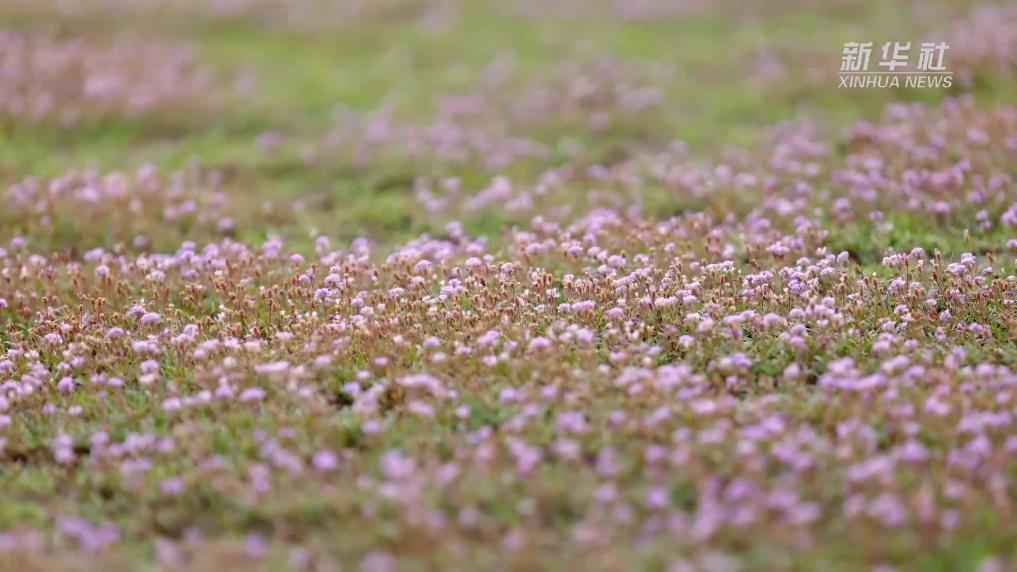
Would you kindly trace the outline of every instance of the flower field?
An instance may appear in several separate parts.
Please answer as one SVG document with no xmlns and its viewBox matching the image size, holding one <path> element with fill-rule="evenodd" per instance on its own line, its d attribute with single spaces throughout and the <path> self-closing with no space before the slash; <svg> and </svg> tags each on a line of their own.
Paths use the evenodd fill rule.
<svg viewBox="0 0 1017 572">
<path fill-rule="evenodd" d="M 0 570 L 705 570 L 1011 570 L 1017 562 L 1017 13 L 1003 2 L 740 2 L 568 0 L 562 2 L 249 0 L 10 0 L 0 10 Z M 950 41 L 946 61 L 956 79 L 951 89 L 837 89 L 841 45 L 858 40 Z"/>
</svg>

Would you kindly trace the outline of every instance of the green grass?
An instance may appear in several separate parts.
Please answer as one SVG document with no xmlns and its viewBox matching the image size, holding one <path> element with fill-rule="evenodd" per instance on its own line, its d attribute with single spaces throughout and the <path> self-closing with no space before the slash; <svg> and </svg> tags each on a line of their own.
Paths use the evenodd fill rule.
<svg viewBox="0 0 1017 572">
<path fill-rule="evenodd" d="M 299 160 L 299 147 L 317 140 L 330 123 L 331 112 L 339 105 L 366 112 L 387 101 L 422 122 L 433 114 L 433 103 L 440 94 L 468 87 L 471 77 L 497 56 L 511 54 L 523 79 L 537 75 L 559 60 L 581 54 L 609 54 L 632 62 L 651 59 L 672 69 L 663 113 L 646 129 L 614 131 L 594 138 L 570 125 L 543 133 L 539 138 L 552 144 L 565 135 L 594 150 L 589 156 L 609 157 L 613 151 L 643 140 L 686 140 L 695 153 L 709 153 L 720 147 L 757 145 L 764 127 L 780 121 L 809 117 L 831 126 L 877 116 L 885 103 L 902 98 L 933 103 L 945 95 L 942 91 L 837 90 L 835 68 L 825 69 L 825 82 L 798 84 L 792 78 L 774 90 L 754 89 L 748 79 L 754 55 L 765 49 L 788 54 L 815 53 L 836 60 L 842 42 L 861 35 L 876 41 L 886 38 L 925 39 L 933 22 L 947 21 L 944 15 L 962 13 L 963 7 L 942 3 L 924 4 L 920 13 L 878 2 L 847 3 L 827 12 L 820 8 L 733 17 L 721 11 L 662 21 L 619 22 L 597 14 L 568 19 L 524 19 L 504 14 L 509 9 L 480 1 L 466 3 L 447 27 L 437 32 L 406 18 L 370 21 L 370 25 L 308 30 L 262 25 L 256 20 L 197 21 L 187 26 L 141 21 L 130 27 L 115 27 L 103 17 L 63 21 L 16 13 L 7 15 L 7 26 L 55 28 L 58 34 L 102 37 L 111 33 L 194 43 L 201 62 L 213 68 L 227 92 L 238 77 L 255 77 L 256 87 L 251 94 L 233 96 L 223 108 L 209 112 L 126 119 L 112 118 L 67 129 L 56 125 L 5 124 L 0 135 L 0 181 L 13 182 L 25 176 L 54 176 L 71 168 L 130 169 L 149 161 L 167 172 L 191 165 L 228 171 L 253 201 L 314 197 L 315 212 L 293 228 L 272 229 L 297 240 L 311 227 L 337 225 L 346 239 L 363 234 L 397 240 L 427 228 L 415 220 L 417 207 L 409 189 L 419 170 L 416 165 L 372 165 L 370 173 L 330 160 L 309 165 Z M 1012 100 L 1017 91 L 1013 77 L 978 86 L 975 97 L 989 102 Z M 254 138 L 266 131 L 285 131 L 293 141 L 286 152 L 266 154 L 255 147 Z M 454 171 L 465 180 L 483 181 L 490 175 L 467 168 Z"/>
<path fill-rule="evenodd" d="M 620 161 L 637 149 L 657 148 L 676 138 L 689 142 L 693 157 L 714 157 L 727 148 L 760 146 L 768 125 L 809 118 L 831 133 L 856 120 L 876 120 L 885 105 L 896 100 L 936 104 L 950 94 L 940 91 L 838 91 L 835 67 L 824 68 L 821 82 L 801 80 L 792 62 L 788 82 L 762 90 L 752 82 L 753 60 L 763 49 L 790 57 L 815 55 L 836 65 L 842 43 L 848 39 L 921 41 L 973 3 L 849 2 L 828 10 L 814 8 L 733 15 L 720 10 L 657 22 L 623 22 L 595 13 L 543 20 L 515 18 L 500 3 L 471 0 L 445 28 L 436 31 L 399 12 L 365 23 L 302 29 L 243 19 L 176 21 L 139 20 L 123 26 L 100 14 L 71 20 L 0 8 L 0 28 L 53 29 L 59 35 L 103 38 L 113 33 L 194 44 L 199 62 L 213 70 L 228 100 L 220 108 L 161 113 L 136 119 L 112 117 L 68 127 L 47 123 L 0 122 L 0 184 L 12 184 L 27 177 L 48 178 L 76 169 L 131 170 L 150 162 L 163 171 L 220 172 L 228 195 L 256 225 L 239 224 L 238 238 L 258 245 L 270 236 L 283 236 L 288 248 L 310 254 L 319 231 L 344 243 L 363 235 L 381 244 L 382 251 L 426 232 L 441 237 L 447 217 L 426 214 L 413 194 L 414 178 L 456 176 L 472 189 L 486 185 L 495 173 L 478 165 L 448 166 L 389 156 L 362 167 L 343 155 L 302 160 L 302 149 L 321 140 L 338 106 L 366 112 L 391 104 L 405 117 L 424 122 L 433 119 L 438 96 L 466 89 L 489 62 L 508 53 L 517 63 L 519 84 L 540 76 L 559 62 L 591 54 L 608 54 L 632 64 L 651 59 L 671 69 L 661 112 L 596 134 L 566 122 L 538 126 L 532 135 L 550 146 L 567 137 L 585 148 L 581 166 Z M 257 501 L 202 483 L 191 483 L 186 499 L 138 498 L 112 470 L 97 475 L 58 466 L 49 461 L 51 438 L 63 430 L 36 413 L 18 421 L 17 448 L 8 448 L 0 473 L 4 490 L 16 492 L 0 501 L 0 532 L 15 525 L 42 527 L 55 514 L 76 514 L 117 523 L 126 537 L 131 564 L 152 559 L 152 546 L 133 540 L 146 536 L 182 537 L 191 525 L 224 541 L 254 532 L 327 545 L 330 538 L 343 538 L 343 555 L 358 554 L 377 543 L 398 549 L 408 536 L 397 518 L 363 500 L 353 486 L 291 491 L 289 499 Z M 196 409 L 185 423 L 174 424 L 141 389 L 125 389 L 107 404 L 86 394 L 70 398 L 90 412 L 74 424 L 78 436 L 104 429 L 117 441 L 130 431 L 167 435 L 180 428 L 193 450 L 178 461 L 221 455 L 227 480 L 243 482 L 245 466 L 257 460 L 256 430 L 294 429 L 305 454 L 323 448 L 363 450 L 370 440 L 339 384 L 366 364 L 338 363 L 334 376 L 319 383 L 335 393 L 334 410 L 306 412 L 297 401 L 280 398 L 270 416 L 250 407 Z M 902 212 L 890 212 L 891 231 L 865 221 L 848 224 L 828 241 L 831 252 L 848 251 L 863 273 L 891 276 L 880 264 L 886 248 L 938 250 L 951 260 L 966 252 L 993 256 L 1009 236 L 997 226 L 987 233 Z M 928 550 L 919 538 L 903 533 L 886 540 L 885 555 L 896 562 L 916 555 L 915 570 L 971 570 L 988 554 L 1010 558 L 998 535 L 979 536 L 975 530 L 962 541 Z M 477 505 L 506 525 L 525 524 L 499 496 L 514 486 L 512 473 L 487 475 L 456 492 L 461 498 L 427 498 L 427 506 Z M 387 448 L 414 447 L 444 461 L 458 442 L 448 434 L 450 423 L 427 423 L 404 415 L 385 430 Z M 748 546 L 746 561 L 809 569 L 854 569 L 851 550 L 833 539 L 798 562 L 789 547 Z M 564 532 L 579 521 L 571 476 L 560 464 L 540 468 L 547 489 L 540 491 L 547 529 Z M 639 189 L 645 210 L 658 219 L 701 209 L 740 213 L 741 204 L 710 204 L 661 189 Z M 78 243 L 111 247 L 124 240 L 107 227 L 85 237 L 70 215 L 32 247 L 78 252 Z M 498 240 L 503 230 L 528 221 L 497 206 L 460 216 L 468 232 Z M 1004 306 L 994 303 L 978 321 L 994 324 L 991 362 L 1017 364 Z M 469 396 L 468 430 L 505 425 L 518 411 L 510 406 Z M 1017 77 L 1002 75 L 981 79 L 970 95 L 987 106 L 1017 100 Z M 44 313 L 32 318 L 0 307 L 0 350 L 35 333 Z M 186 320 L 211 324 L 227 296 L 211 291 L 193 303 L 182 296 L 171 301 Z M 628 566 L 660 570 L 665 564 L 660 547 L 646 544 L 602 564 L 607 570 Z M 771 343 L 752 375 L 771 385 L 795 357 Z M 866 338 L 840 337 L 812 363 L 819 372 L 831 355 L 867 354 L 874 334 Z M 806 391 L 782 386 L 775 391 L 797 414 L 819 419 L 827 413 L 811 405 Z M 527 181 L 567 159 L 556 151 L 548 161 L 526 160 L 506 170 L 517 180 Z M 172 353 L 160 361 L 163 377 L 191 390 L 200 384 Z M 495 388 L 545 383 L 502 365 L 483 380 Z M 264 304 L 232 336 L 269 332 L 282 327 Z M 486 567 L 502 564 L 480 531 L 464 545 Z M 260 150 L 254 140 L 265 132 L 284 132 L 289 139 L 277 151 Z M 692 510 L 696 492 L 679 481 L 670 491 L 676 505 Z M 376 510 L 375 530 L 363 531 L 348 515 Z M 117 303 L 146 296 L 145 288 L 103 294 Z M 189 230 L 176 229 L 155 246 L 174 249 Z M 246 94 L 232 93 L 234 81 L 253 76 L 256 87 Z M 0 226 L 30 233 L 16 217 L 0 212 Z M 577 354 L 545 372 L 584 365 L 589 356 Z M 168 462 L 160 462 L 151 479 L 184 472 Z M 679 315 L 657 315 L 646 321 L 656 327 L 679 321 Z M 607 430 L 595 440 L 624 447 L 624 441 Z M 714 356 L 700 351 L 695 367 L 705 371 Z M 567 188 L 563 195 L 578 202 L 587 189 Z M 567 569 L 571 555 L 558 555 L 560 561 L 542 563 Z M 438 560 L 459 562 L 453 547 Z M 62 359 L 56 351 L 44 358 L 50 366 Z M 406 354 L 405 362 L 418 367 L 420 356 Z M 660 364 L 681 357 L 677 346 Z M 877 315 L 893 315 L 889 300 Z M 60 295 L 75 298 L 69 281 Z M 300 200 L 302 210 L 279 208 Z M 608 383 L 592 374 L 582 382 Z M 973 356 L 982 350 L 966 341 Z"/>
</svg>

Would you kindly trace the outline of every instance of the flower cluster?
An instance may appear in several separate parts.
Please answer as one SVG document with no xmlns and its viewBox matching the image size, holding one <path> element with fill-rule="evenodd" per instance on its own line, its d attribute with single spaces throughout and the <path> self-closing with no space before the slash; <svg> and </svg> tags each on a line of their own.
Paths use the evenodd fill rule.
<svg viewBox="0 0 1017 572">
<path fill-rule="evenodd" d="M 685 558 L 668 562 L 677 569 L 822 559 L 822 546 L 835 536 L 856 547 L 850 562 L 872 565 L 905 561 L 918 541 L 945 547 L 978 531 L 991 551 L 1006 549 L 1015 492 L 1012 460 L 1017 451 L 1015 192 L 1012 180 L 992 178 L 1011 146 L 1012 115 L 949 102 L 943 109 L 891 108 L 884 124 L 851 127 L 841 160 L 799 128 L 778 128 L 766 159 L 731 156 L 728 166 L 666 168 L 653 162 L 682 153 L 678 145 L 647 159 L 638 172 L 708 196 L 738 188 L 757 202 L 745 212 L 710 206 L 666 218 L 604 207 L 560 220 L 539 216 L 500 237 L 472 236 L 458 223 L 390 249 L 359 240 L 342 249 L 319 235 L 311 253 L 291 250 L 278 238 L 257 245 L 228 238 L 163 250 L 138 245 L 135 252 L 97 248 L 73 259 L 35 248 L 34 239 L 13 238 L 0 251 L 0 314 L 5 322 L 0 360 L 0 428 L 5 462 L 66 474 L 61 493 L 85 499 L 101 490 L 91 521 L 72 514 L 11 528 L 0 546 L 14 555 L 37 550 L 42 533 L 59 554 L 115 553 L 140 510 L 160 533 L 154 554 L 166 565 L 196 565 L 210 558 L 275 559 L 290 567 L 349 561 L 384 571 L 406 560 L 437 563 L 465 550 L 481 559 L 488 549 L 518 566 L 568 553 L 610 562 L 634 544 Z M 936 214 L 936 200 L 985 222 L 985 250 L 948 256 L 920 243 L 894 246 L 872 261 L 836 247 L 839 231 L 864 212 Z M 138 178 L 72 179 L 47 191 L 21 184 L 11 193 L 17 205 L 52 205 L 66 199 L 79 210 L 117 197 L 125 185 L 152 196 L 139 202 L 162 213 L 153 224 L 170 232 L 182 205 L 143 173 Z M 633 164 L 594 170 L 589 179 L 624 185 Z M 16 480 L 3 486 L 9 498 L 24 498 L 36 484 Z M 323 518 L 342 541 L 322 543 L 315 530 Z"/>
<path fill-rule="evenodd" d="M 1017 72 L 1017 8 L 1012 5 L 1001 4 L 975 7 L 967 17 L 953 24 L 949 29 L 947 41 L 950 46 L 950 68 L 959 73 L 961 81 L 969 85 L 979 79 L 984 80 L 994 74 L 1008 75 Z"/>
<path fill-rule="evenodd" d="M 854 124 L 802 120 L 774 125 L 746 148 L 700 149 L 670 137 L 679 108 L 665 96 L 680 83 L 665 66 L 607 57 L 580 57 L 578 49 L 557 65 L 536 71 L 499 57 L 464 89 L 435 98 L 424 120 L 396 99 L 372 112 L 339 111 L 328 136 L 266 121 L 228 121 L 203 135 L 239 143 L 180 172 L 72 170 L 61 176 L 11 176 L 0 203 L 0 569 L 358 569 L 370 572 L 433 568 L 733 570 L 946 568 L 1000 570 L 1017 565 L 1017 224 L 1017 106 L 1001 98 L 948 97 L 934 104 L 899 103 Z M 156 113 L 207 94 L 208 76 L 193 65 L 188 50 L 150 42 L 115 44 L 1 33 L 0 116 L 66 123 Z M 335 13 L 416 21 L 462 3 L 229 0 L 86 0 L 67 7 L 116 6 L 145 18 L 200 13 L 226 31 L 241 18 L 289 24 L 303 8 L 326 24 Z M 1010 57 L 1007 10 L 984 9 L 956 25 L 957 71 L 976 79 Z M 595 2 L 615 16 L 641 20 L 701 12 L 708 2 Z M 406 215 L 381 231 L 347 212 L 365 205 Z M 412 27 L 414 42 L 440 42 L 431 28 Z M 287 28 L 269 46 L 300 44 Z M 334 40 L 308 34 L 318 49 Z"/>
<path fill-rule="evenodd" d="M 1 31 L 0 36 L 0 116 L 4 121 L 33 122 L 49 120 L 65 126 L 109 116 L 137 117 L 171 109 L 194 106 L 207 99 L 213 83 L 211 73 L 196 66 L 190 49 L 183 45 L 123 40 L 109 44 L 83 39 L 65 39 L 41 34 Z"/>
<path fill-rule="evenodd" d="M 411 119 L 391 105 L 366 114 L 337 109 L 337 125 L 316 144 L 303 146 L 302 157 L 309 163 L 331 164 L 339 161 L 361 168 L 408 164 L 414 173 L 436 172 L 440 174 L 469 167 L 493 174 L 519 163 L 545 167 L 561 156 L 577 156 L 586 147 L 565 135 L 584 131 L 596 135 L 612 130 L 627 130 L 639 134 L 650 131 L 659 114 L 668 75 L 666 67 L 625 63 L 609 57 L 567 59 L 536 77 L 526 78 L 507 55 L 485 66 L 471 90 L 443 95 L 435 102 L 432 121 L 422 123 Z M 289 141 L 280 133 L 268 133 L 259 138 L 259 145 L 273 152 Z"/>
<path fill-rule="evenodd" d="M 215 171 L 203 173 L 193 169 L 177 172 L 167 177 L 160 175 L 154 167 L 147 165 L 130 174 L 118 172 L 101 175 L 91 171 L 74 171 L 52 179 L 28 178 L 9 187 L 0 200 L 0 240 L 8 240 L 13 246 L 29 241 L 39 247 L 61 251 L 72 250 L 82 252 L 95 247 L 127 247 L 145 250 L 167 248 L 185 240 L 204 241 L 235 234 L 238 220 L 264 223 L 283 215 L 266 213 L 248 197 L 239 197 L 225 189 L 222 174 Z"/>
<path fill-rule="evenodd" d="M 3 12 L 13 13 L 17 18 L 76 23 L 89 22 L 128 24 L 134 28 L 177 26 L 182 27 L 192 26 L 196 23 L 232 23 L 276 28 L 285 27 L 302 31 L 333 30 L 356 26 L 386 24 L 393 14 L 410 17 L 426 25 L 438 25 L 451 18 L 459 2 L 447 0 L 345 0 L 340 2 L 326 0 L 210 0 L 8 0 L 3 7 Z"/>
<path fill-rule="evenodd" d="M 930 220 L 966 227 L 973 233 L 990 234 L 1000 227 L 1012 226 L 1013 180 L 1009 167 L 1017 149 L 1017 108 L 1006 106 L 986 111 L 967 99 L 947 100 L 938 110 L 916 105 L 890 105 L 879 123 L 862 122 L 849 126 L 840 136 L 826 137 L 816 127 L 805 124 L 776 126 L 758 149 L 732 152 L 716 162 L 690 157 L 685 144 L 677 140 L 662 151 L 638 153 L 628 160 L 580 169 L 570 164 L 545 170 L 531 182 L 499 176 L 480 189 L 470 191 L 458 178 L 419 179 L 416 188 L 417 198 L 430 212 L 462 217 L 495 210 L 523 221 L 534 215 L 565 222 L 599 212 L 613 214 L 639 206 L 647 210 L 680 205 L 693 210 L 715 205 L 715 211 L 767 218 L 766 227 L 792 228 L 803 217 L 844 223 L 869 222 L 887 229 L 893 226 L 887 217 Z"/>
</svg>

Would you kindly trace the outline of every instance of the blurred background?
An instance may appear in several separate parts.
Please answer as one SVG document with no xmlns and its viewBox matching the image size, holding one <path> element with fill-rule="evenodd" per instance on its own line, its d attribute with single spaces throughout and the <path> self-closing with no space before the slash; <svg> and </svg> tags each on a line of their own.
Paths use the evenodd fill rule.
<svg viewBox="0 0 1017 572">
<path fill-rule="evenodd" d="M 428 197 L 424 179 L 468 186 L 488 185 L 497 174 L 533 182 L 563 165 L 607 165 L 651 150 L 681 146 L 693 154 L 714 154 L 765 143 L 768 132 L 786 121 L 834 129 L 858 120 L 877 120 L 888 102 L 917 101 L 934 105 L 945 97 L 971 97 L 986 103 L 1015 100 L 1017 59 L 1017 6 L 1006 2 L 845 0 L 752 2 L 731 0 L 566 0 L 499 2 L 483 0 L 6 0 L 0 4 L 0 177 L 6 185 L 32 177 L 53 177 L 72 169 L 132 170 L 149 163 L 166 172 L 185 171 L 207 183 L 235 190 L 261 219 L 259 234 L 302 237 L 326 225 L 333 236 L 402 238 L 435 228 L 435 220 L 420 213 Z M 887 41 L 949 41 L 946 64 L 956 76 L 952 89 L 837 89 L 841 50 L 846 41 L 872 41 L 877 47 Z M 476 220 L 480 230 L 507 222 Z"/>
</svg>

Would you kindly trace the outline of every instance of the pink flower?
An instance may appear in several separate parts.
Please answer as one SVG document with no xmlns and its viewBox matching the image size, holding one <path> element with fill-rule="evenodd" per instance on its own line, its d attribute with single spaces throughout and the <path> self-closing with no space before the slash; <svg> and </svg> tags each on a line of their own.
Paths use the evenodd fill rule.
<svg viewBox="0 0 1017 572">
<path fill-rule="evenodd" d="M 321 450 L 312 457 L 312 464 L 315 469 L 321 472 L 327 472 L 332 471 L 338 468 L 339 462 L 337 455 L 333 452 L 328 450 Z"/>
<path fill-rule="evenodd" d="M 161 321 L 161 317 L 158 313 L 152 312 L 145 312 L 140 319 L 140 323 L 143 325 L 148 325 L 155 324 Z"/>
<path fill-rule="evenodd" d="M 243 402 L 254 402 L 263 400 L 267 394 L 262 388 L 252 387 L 253 388 L 248 388 L 241 392 L 238 399 Z"/>
<path fill-rule="evenodd" d="M 395 557 L 385 552 L 371 552 L 364 557 L 360 563 L 360 568 L 361 572 L 392 572 L 396 569 L 397 561 Z"/>
<path fill-rule="evenodd" d="M 183 480 L 178 477 L 171 477 L 160 482 L 160 490 L 164 496 L 175 496 L 183 492 L 184 486 Z"/>
</svg>

